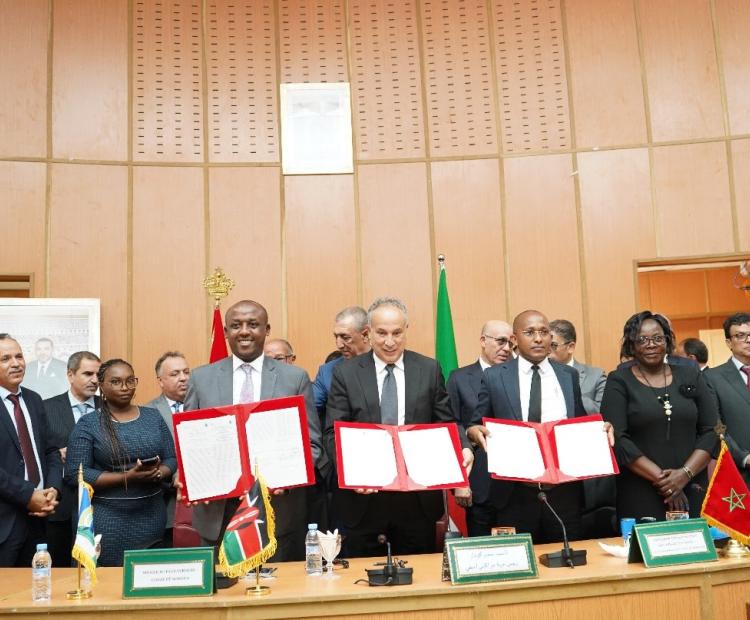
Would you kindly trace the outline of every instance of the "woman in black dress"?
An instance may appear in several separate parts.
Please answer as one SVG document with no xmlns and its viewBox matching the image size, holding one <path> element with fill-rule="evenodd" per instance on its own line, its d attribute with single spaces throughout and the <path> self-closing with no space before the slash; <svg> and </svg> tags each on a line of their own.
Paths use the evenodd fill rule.
<svg viewBox="0 0 750 620">
<path fill-rule="evenodd" d="M 619 518 L 630 517 L 638 519 L 649 516 L 664 521 L 666 511 L 681 510 L 689 511 L 691 516 L 698 516 L 707 485 L 706 467 L 719 442 L 714 429 L 718 416 L 716 406 L 697 365 L 665 363 L 665 357 L 674 350 L 674 335 L 665 316 L 645 311 L 632 316 L 625 324 L 621 351 L 623 356 L 632 359 L 608 375 L 601 410 L 603 417 L 613 425 L 615 433 L 615 452 L 621 472 L 617 479 L 617 512 Z"/>
<path fill-rule="evenodd" d="M 68 485 L 76 485 L 78 465 L 82 463 L 84 480 L 93 487 L 94 532 L 102 535 L 99 566 L 123 566 L 123 550 L 144 548 L 159 542 L 163 537 L 166 521 L 166 508 L 162 493 L 162 484 L 170 480 L 176 468 L 175 450 L 171 434 L 158 410 L 132 405 L 137 380 L 129 363 L 119 359 L 105 361 L 101 366 L 98 375 L 102 398 L 101 410 L 82 417 L 76 425 L 70 437 L 66 459 L 65 480 Z"/>
</svg>

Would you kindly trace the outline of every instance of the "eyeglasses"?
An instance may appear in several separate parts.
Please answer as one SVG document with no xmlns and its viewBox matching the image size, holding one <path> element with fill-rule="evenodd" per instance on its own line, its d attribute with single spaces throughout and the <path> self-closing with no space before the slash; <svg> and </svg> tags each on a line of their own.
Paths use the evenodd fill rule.
<svg viewBox="0 0 750 620">
<path fill-rule="evenodd" d="M 660 345 L 666 343 L 666 337 L 663 335 L 656 335 L 651 337 L 645 336 L 640 336 L 636 338 L 636 343 L 641 346 L 644 346 L 650 343 L 653 344 Z"/>
<path fill-rule="evenodd" d="M 511 344 L 511 342 L 508 338 L 502 337 L 498 338 L 486 334 L 482 334 L 484 338 L 493 340 L 499 347 L 499 348 L 503 348 Z"/>
<path fill-rule="evenodd" d="M 542 338 L 548 338 L 551 334 L 551 330 L 544 328 L 538 330 L 532 329 L 525 330 L 521 332 L 523 336 L 530 339 L 535 337 L 537 335 Z"/>
<path fill-rule="evenodd" d="M 279 361 L 285 361 L 294 357 L 293 353 L 288 355 L 278 355 L 272 356 L 274 360 Z"/>
<path fill-rule="evenodd" d="M 731 335 L 730 338 L 738 342 L 747 342 L 750 337 L 750 333 L 741 332 L 737 332 L 737 333 Z"/>
<path fill-rule="evenodd" d="M 561 346 L 565 346 L 570 345 L 572 341 L 561 342 L 557 342 L 553 341 L 550 346 L 552 350 L 556 350 Z"/>
<path fill-rule="evenodd" d="M 105 382 L 115 389 L 120 388 L 124 385 L 129 388 L 135 388 L 138 384 L 138 378 L 134 377 L 130 377 L 124 381 L 119 378 L 115 378 Z"/>
</svg>

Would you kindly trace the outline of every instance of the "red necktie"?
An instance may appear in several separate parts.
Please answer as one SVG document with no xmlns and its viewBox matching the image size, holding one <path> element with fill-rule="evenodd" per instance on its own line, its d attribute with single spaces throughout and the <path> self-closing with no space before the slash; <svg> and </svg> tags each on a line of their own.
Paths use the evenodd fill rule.
<svg viewBox="0 0 750 620">
<path fill-rule="evenodd" d="M 743 372 L 747 377 L 747 382 L 746 380 L 748 390 L 750 391 L 750 366 L 744 366 L 741 368 L 741 372 Z"/>
<path fill-rule="evenodd" d="M 35 487 L 40 483 L 40 477 L 37 462 L 35 457 L 31 439 L 24 415 L 21 407 L 18 395 L 14 394 L 10 394 L 6 398 L 11 401 L 14 407 L 14 414 L 17 432 L 22 453 L 25 462 L 29 480 Z"/>
</svg>

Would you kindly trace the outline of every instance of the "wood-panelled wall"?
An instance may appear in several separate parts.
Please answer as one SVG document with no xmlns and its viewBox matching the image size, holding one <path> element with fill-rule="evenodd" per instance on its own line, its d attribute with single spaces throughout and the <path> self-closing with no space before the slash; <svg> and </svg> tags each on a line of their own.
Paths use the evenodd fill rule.
<svg viewBox="0 0 750 620">
<path fill-rule="evenodd" d="M 530 305 L 577 323 L 585 359 L 608 368 L 615 364 L 622 322 L 636 307 L 633 259 L 750 251 L 750 4 L 745 0 L 123 0 L 0 0 L 0 209 L 6 232 L 0 248 L 0 270 L 5 273 L 33 272 L 35 296 L 89 296 L 102 298 L 102 355 L 131 357 L 144 380 L 143 399 L 153 391 L 151 364 L 165 348 L 180 348 L 195 366 L 207 359 L 210 306 L 200 280 L 220 264 L 238 283 L 227 303 L 248 296 L 268 306 L 273 333 L 291 339 L 302 365 L 312 372 L 332 348 L 331 323 L 337 309 L 387 293 L 403 296 L 411 311 L 410 348 L 432 354 L 437 253 L 446 253 L 460 362 L 475 358 L 480 325 L 489 318 L 507 318 Z M 351 81 L 355 160 L 353 175 L 282 177 L 280 169 L 279 83 L 294 81 Z"/>
</svg>

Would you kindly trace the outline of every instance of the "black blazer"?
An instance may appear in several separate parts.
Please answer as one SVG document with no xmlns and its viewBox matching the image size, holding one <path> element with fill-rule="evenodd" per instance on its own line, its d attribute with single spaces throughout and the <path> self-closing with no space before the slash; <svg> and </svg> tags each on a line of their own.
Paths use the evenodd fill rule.
<svg viewBox="0 0 750 620">
<path fill-rule="evenodd" d="M 725 436 L 729 448 L 746 482 L 750 483 L 750 470 L 742 468 L 742 462 L 750 453 L 750 393 L 731 357 L 727 362 L 716 367 L 706 369 L 703 374 L 717 402 L 720 418 L 727 428 Z"/>
<path fill-rule="evenodd" d="M 67 390 L 65 393 L 52 397 L 43 401 L 47 426 L 49 443 L 58 448 L 67 447 L 69 437 L 75 425 L 75 421 Z M 48 516 L 49 521 L 64 521 L 71 518 L 72 514 L 77 512 L 76 502 L 77 498 L 77 490 L 64 484 L 59 498 L 60 502 L 53 515 Z M 99 409 L 101 405 L 100 397 L 94 396 L 95 408 Z"/>
<path fill-rule="evenodd" d="M 16 519 L 32 519 L 28 515 L 27 505 L 34 491 L 34 486 L 25 479 L 25 467 L 17 433 L 14 425 L 6 411 L 0 410 L 0 545 L 8 538 Z M 62 466 L 57 446 L 49 442 L 43 403 L 41 398 L 37 393 L 21 387 L 21 393 L 30 417 L 33 434 L 40 463 L 43 488 L 55 487 L 60 492 L 62 484 Z"/>
<path fill-rule="evenodd" d="M 330 458 L 335 460 L 334 421 L 381 423 L 378 388 L 373 353 L 368 352 L 341 363 L 335 367 L 327 403 L 324 439 Z M 404 351 L 405 404 L 405 424 L 455 422 L 451 409 L 439 363 L 435 360 L 411 351 Z M 338 490 L 336 503 L 339 510 L 339 515 L 348 527 L 355 527 L 366 512 L 370 499 L 370 495 L 363 495 L 347 490 Z M 418 493 L 425 516 L 436 521 L 444 511 L 441 491 L 425 491 Z M 463 428 L 458 426 L 463 447 L 470 447 Z"/>
<path fill-rule="evenodd" d="M 514 359 L 501 364 L 496 365 L 484 371 L 477 404 L 471 424 L 479 425 L 485 417 L 491 418 L 523 420 L 520 396 L 520 388 L 518 360 Z M 568 418 L 585 416 L 586 412 L 582 401 L 578 373 L 573 367 L 549 360 L 556 375 L 565 399 Z M 507 503 L 515 483 L 492 479 L 490 485 L 490 499 L 497 508 L 501 508 Z"/>
</svg>

